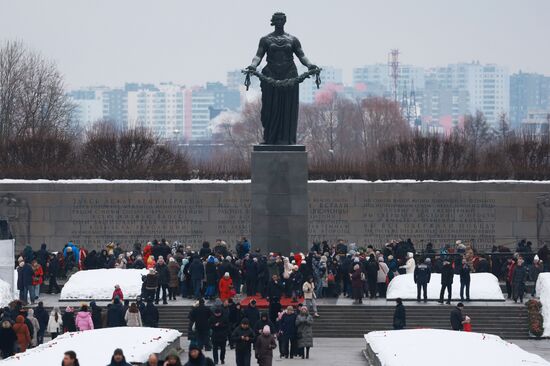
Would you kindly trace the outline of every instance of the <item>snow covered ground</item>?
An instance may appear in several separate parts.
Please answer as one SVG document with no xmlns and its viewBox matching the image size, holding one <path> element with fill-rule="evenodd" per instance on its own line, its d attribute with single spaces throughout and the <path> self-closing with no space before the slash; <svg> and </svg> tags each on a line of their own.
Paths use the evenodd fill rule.
<svg viewBox="0 0 550 366">
<path fill-rule="evenodd" d="M 141 276 L 147 273 L 147 270 L 127 269 L 99 269 L 95 270 L 90 270 L 80 271 L 71 276 L 67 283 L 63 286 L 59 300 L 111 300 L 114 286 L 118 284 L 121 288 L 125 299 L 134 299 L 140 295 L 142 283 Z"/>
<path fill-rule="evenodd" d="M 497 278 L 493 274 L 487 273 L 471 273 L 470 300 L 496 300 L 503 301 L 504 297 Z M 416 300 L 417 296 L 417 287 L 414 281 L 413 273 L 396 276 L 389 284 L 387 294 L 387 299 L 395 299 L 399 297 L 403 299 L 412 299 Z M 428 285 L 428 299 L 439 299 L 441 284 L 441 275 L 437 273 L 432 273 L 430 281 Z M 460 276 L 455 274 L 452 289 L 452 298 L 456 300 L 460 299 Z M 445 293 L 445 300 L 447 297 L 447 293 Z"/>
<path fill-rule="evenodd" d="M 371 332 L 365 335 L 365 340 L 380 361 L 381 366 L 437 366 L 441 365 L 452 366 L 474 365 L 493 366 L 527 366 L 531 365 L 544 366 L 550 366 L 550 363 L 539 356 L 525 351 L 516 345 L 509 343 L 494 335 L 488 334 L 429 329 L 414 329 L 410 330 L 386 331 Z M 418 352 L 425 348 L 429 346 L 429 352 Z"/>
<path fill-rule="evenodd" d="M 180 337 L 181 333 L 173 329 L 118 327 L 71 333 L 66 333 L 49 342 L 0 362 L 1 366 L 25 366 L 48 365 L 60 365 L 65 351 L 72 350 L 76 352 L 81 366 L 96 366 L 109 364 L 114 348 L 122 348 L 128 362 L 145 362 L 149 354 L 162 352 L 168 345 Z"/>
<path fill-rule="evenodd" d="M 2 280 L 0 280 L 0 307 L 4 307 L 8 305 L 14 298 L 11 288 L 10 284 Z"/>
<path fill-rule="evenodd" d="M 541 273 L 538 278 L 536 285 L 536 292 L 540 299 L 542 306 L 541 312 L 543 317 L 543 326 L 544 328 L 543 337 L 550 337 L 550 273 Z"/>
</svg>

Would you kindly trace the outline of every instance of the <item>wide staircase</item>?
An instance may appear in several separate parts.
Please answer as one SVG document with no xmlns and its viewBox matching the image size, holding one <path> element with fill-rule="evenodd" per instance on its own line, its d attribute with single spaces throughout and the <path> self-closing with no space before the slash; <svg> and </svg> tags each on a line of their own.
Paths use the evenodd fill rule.
<svg viewBox="0 0 550 366">
<path fill-rule="evenodd" d="M 316 319 L 313 328 L 315 337 L 346 338 L 361 337 L 366 333 L 371 331 L 392 329 L 393 306 L 348 306 L 324 305 L 319 307 L 320 318 Z M 527 310 L 525 306 L 470 306 L 466 305 L 464 311 L 472 320 L 473 331 L 494 334 L 506 339 L 528 339 Z M 446 305 L 415 305 L 405 303 L 407 315 L 407 328 L 427 328 L 450 329 L 450 312 L 453 307 Z M 188 323 L 187 315 L 190 310 L 190 306 L 160 306 L 160 327 L 166 327 L 178 329 L 187 335 Z"/>
</svg>

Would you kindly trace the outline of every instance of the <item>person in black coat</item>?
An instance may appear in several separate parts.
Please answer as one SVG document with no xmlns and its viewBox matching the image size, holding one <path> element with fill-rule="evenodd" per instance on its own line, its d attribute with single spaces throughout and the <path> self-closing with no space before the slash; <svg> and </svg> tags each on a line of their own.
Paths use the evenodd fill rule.
<svg viewBox="0 0 550 366">
<path fill-rule="evenodd" d="M 209 320 L 210 330 L 211 328 L 211 337 L 214 363 L 217 364 L 219 360 L 223 365 L 225 362 L 226 345 L 229 333 L 229 320 L 224 314 L 221 308 L 216 308 L 213 313 Z"/>
<path fill-rule="evenodd" d="M 112 356 L 110 364 L 106 366 L 133 366 L 127 362 L 123 353 L 122 349 L 117 348 L 114 352 L 113 356 Z"/>
<path fill-rule="evenodd" d="M 404 329 L 406 326 L 406 311 L 401 298 L 397 298 L 396 301 L 397 305 L 396 305 L 393 317 L 393 328 L 396 330 Z"/>
<path fill-rule="evenodd" d="M 236 366 L 249 366 L 251 358 L 251 349 L 254 339 L 255 339 L 253 330 L 250 327 L 248 319 L 244 318 L 241 322 L 240 326 L 235 329 L 232 333 L 231 338 L 235 345 L 236 359 Z"/>
<path fill-rule="evenodd" d="M 48 270 L 49 285 L 48 292 L 50 294 L 57 293 L 55 294 L 60 293 L 60 288 L 58 284 L 57 283 L 57 277 L 59 273 L 59 261 L 56 255 L 55 254 L 51 254 L 49 262 L 47 266 Z"/>
<path fill-rule="evenodd" d="M 190 324 L 194 325 L 195 331 L 195 340 L 199 347 L 204 348 L 209 351 L 211 347 L 210 346 L 209 336 L 210 328 L 209 320 L 212 314 L 212 313 L 209 307 L 205 306 L 205 301 L 201 298 L 199 302 L 198 306 L 194 307 L 189 313 L 188 317 L 190 321 Z"/>
<path fill-rule="evenodd" d="M 125 314 L 123 306 L 120 301 L 119 297 L 115 297 L 113 303 L 107 306 L 107 327 L 118 327 L 126 325 L 125 320 Z"/>
<path fill-rule="evenodd" d="M 72 307 L 68 306 L 62 316 L 62 320 L 63 328 L 65 332 L 74 332 L 76 331 L 76 327 L 74 310 Z"/>
<path fill-rule="evenodd" d="M 284 291 L 284 287 L 280 280 L 278 275 L 274 274 L 268 285 L 267 297 L 271 300 L 271 299 L 275 298 L 280 299 L 282 296 Z"/>
<path fill-rule="evenodd" d="M 260 314 L 258 309 L 256 305 L 256 300 L 252 299 L 249 304 L 243 311 L 243 317 L 248 319 L 249 320 L 249 324 L 253 327 L 260 318 Z"/>
<path fill-rule="evenodd" d="M 92 320 L 94 325 L 94 329 L 99 329 L 103 327 L 102 309 L 101 307 L 97 305 L 95 301 L 92 301 L 90 304 L 92 316 Z"/>
<path fill-rule="evenodd" d="M 19 299 L 23 304 L 27 304 L 27 296 L 32 297 L 31 294 L 32 279 L 34 272 L 30 264 L 21 261 L 17 270 L 18 274 L 17 284 L 17 288 L 19 291 Z M 34 303 L 34 298 L 31 298 L 31 303 L 35 304 Z"/>
<path fill-rule="evenodd" d="M 279 349 L 281 353 L 281 357 L 292 358 L 298 355 L 297 338 L 296 318 L 297 316 L 292 306 L 288 306 L 286 310 L 283 314 L 279 321 Z"/>
<path fill-rule="evenodd" d="M 523 303 L 523 299 L 525 288 L 525 283 L 528 275 L 526 266 L 525 266 L 523 257 L 519 257 L 516 265 L 513 271 L 512 276 L 512 289 L 513 299 L 516 303 L 519 297 L 521 303 Z"/>
<path fill-rule="evenodd" d="M 46 309 L 45 309 L 42 301 L 40 301 L 37 307 L 34 312 L 35 317 L 38 321 L 40 327 L 39 328 L 37 335 L 37 343 L 38 345 L 42 344 L 44 340 L 44 336 L 49 320 L 49 315 Z"/>
<path fill-rule="evenodd" d="M 377 277 L 379 268 L 379 264 L 375 258 L 374 254 L 371 254 L 366 264 L 366 276 L 368 287 L 368 292 L 370 293 L 365 295 L 370 297 L 372 299 L 376 298 L 377 286 Z"/>
<path fill-rule="evenodd" d="M 431 268 L 427 265 L 426 260 L 421 264 L 417 265 L 414 271 L 414 281 L 417 286 L 417 301 L 420 302 L 421 300 L 421 291 L 422 289 L 424 302 L 427 302 L 427 286 L 430 281 L 431 277 Z"/>
<path fill-rule="evenodd" d="M 210 247 L 210 243 L 207 241 L 206 241 L 202 243 L 202 247 L 199 251 L 199 257 L 204 260 L 206 260 L 206 258 L 212 254 L 212 251 Z"/>
<path fill-rule="evenodd" d="M 0 351 L 2 359 L 8 358 L 13 355 L 14 348 L 17 338 L 15 333 L 12 328 L 12 324 L 8 320 L 4 320 L 0 325 Z"/>
<path fill-rule="evenodd" d="M 254 332 L 256 337 L 257 337 L 261 334 L 263 329 L 265 325 L 269 326 L 272 333 L 273 335 L 275 332 L 275 328 L 274 323 L 270 320 L 268 315 L 267 312 L 262 312 L 260 315 L 260 319 L 255 323 L 254 328 Z"/>
<path fill-rule="evenodd" d="M 466 301 L 470 301 L 470 283 L 471 279 L 470 272 L 470 268 L 465 258 L 463 260 L 462 258 L 462 263 L 459 274 L 460 274 L 460 297 L 463 302 L 464 300 L 464 289 L 466 292 Z"/>
<path fill-rule="evenodd" d="M 188 360 L 184 366 L 214 366 L 215 364 L 213 360 L 205 356 L 200 348 L 195 343 L 191 343 L 189 347 L 189 351 Z M 180 363 L 176 363 L 175 366 L 182 364 Z M 168 358 L 171 356 L 169 354 Z M 167 364 L 170 365 L 172 364 Z"/>
<path fill-rule="evenodd" d="M 441 271 L 441 286 L 439 303 L 443 303 L 444 295 L 447 289 L 448 295 L 447 304 L 450 304 L 452 297 L 452 287 L 454 276 L 454 271 L 449 261 L 445 261 L 443 267 Z"/>
<path fill-rule="evenodd" d="M 200 258 L 198 256 L 194 258 L 189 267 L 189 274 L 191 278 L 194 294 L 195 298 L 197 299 L 201 298 L 202 282 L 205 277 L 205 271 L 204 266 Z"/>
<path fill-rule="evenodd" d="M 46 269 L 47 261 L 50 255 L 48 251 L 47 252 L 47 247 L 46 243 L 42 243 L 41 246 L 40 251 L 39 249 L 36 253 L 36 258 L 37 262 L 41 265 L 43 269 Z"/>
<path fill-rule="evenodd" d="M 257 291 L 258 269 L 258 259 L 249 257 L 249 258 L 245 260 L 245 264 L 246 286 L 246 292 L 248 296 L 255 296 Z"/>
<path fill-rule="evenodd" d="M 158 310 L 154 305 L 152 301 L 148 301 L 146 305 L 142 314 L 142 321 L 144 326 L 147 327 L 158 328 L 159 318 L 159 314 Z"/>
<path fill-rule="evenodd" d="M 456 307 L 451 311 L 450 316 L 450 320 L 452 329 L 456 331 L 462 331 L 463 329 L 464 315 L 463 317 L 462 311 L 464 306 L 462 303 L 458 303 Z"/>
<path fill-rule="evenodd" d="M 163 258 L 159 258 L 157 263 L 155 269 L 158 275 L 158 286 L 156 290 L 155 304 L 159 304 L 160 293 L 162 288 L 162 299 L 164 305 L 168 304 L 167 299 L 167 294 L 168 286 L 170 278 L 170 274 L 167 266 Z"/>
</svg>

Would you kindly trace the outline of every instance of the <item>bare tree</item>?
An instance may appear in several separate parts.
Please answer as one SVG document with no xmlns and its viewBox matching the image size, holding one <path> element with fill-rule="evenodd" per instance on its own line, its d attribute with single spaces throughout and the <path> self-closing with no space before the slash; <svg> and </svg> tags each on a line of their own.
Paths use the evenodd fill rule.
<svg viewBox="0 0 550 366">
<path fill-rule="evenodd" d="M 9 41 L 0 46 L 0 137 L 5 143 L 9 138 L 25 135 L 35 135 L 60 131 L 69 132 L 74 108 L 65 93 L 63 79 L 55 64 L 46 60 L 39 54 L 26 48 L 22 43 Z"/>
</svg>

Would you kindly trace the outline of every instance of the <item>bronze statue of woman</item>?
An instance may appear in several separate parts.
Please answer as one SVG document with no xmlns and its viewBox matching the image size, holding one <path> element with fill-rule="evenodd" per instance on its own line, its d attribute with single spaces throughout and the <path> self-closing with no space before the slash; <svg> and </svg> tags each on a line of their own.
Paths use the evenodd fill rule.
<svg viewBox="0 0 550 366">
<path fill-rule="evenodd" d="M 304 78 L 300 79 L 293 59 L 294 53 L 303 65 L 307 67 L 311 73 L 320 73 L 318 67 L 310 62 L 303 52 L 300 42 L 297 38 L 285 32 L 286 15 L 282 13 L 275 13 L 271 20 L 271 25 L 275 27 L 274 31 L 260 39 L 259 46 L 251 65 L 246 68 L 247 72 L 254 72 L 267 52 L 267 65 L 262 69 L 261 78 L 262 100 L 261 121 L 264 129 L 264 139 L 263 144 L 280 145 L 291 145 L 296 144 L 297 125 L 299 102 L 299 84 Z M 289 82 L 275 82 L 284 80 Z"/>
</svg>

